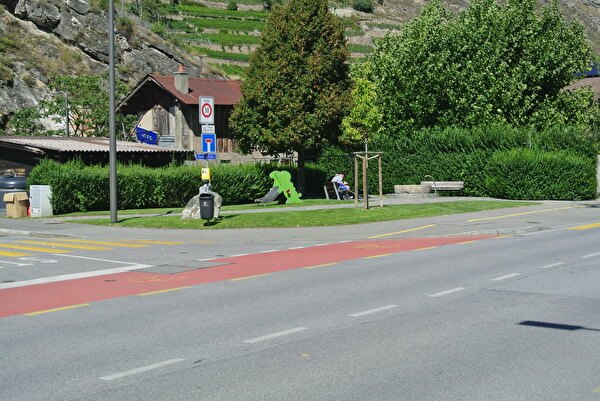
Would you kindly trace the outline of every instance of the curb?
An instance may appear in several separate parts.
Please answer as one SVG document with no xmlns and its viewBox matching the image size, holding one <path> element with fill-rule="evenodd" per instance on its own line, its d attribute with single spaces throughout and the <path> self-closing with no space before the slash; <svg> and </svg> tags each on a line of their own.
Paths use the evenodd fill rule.
<svg viewBox="0 0 600 401">
<path fill-rule="evenodd" d="M 51 238 L 57 238 L 55 237 L 64 238 L 85 238 L 80 236 L 69 234 L 63 234 L 44 232 L 27 231 L 23 230 L 0 229 L 0 236 L 23 236 L 28 237 Z"/>
</svg>

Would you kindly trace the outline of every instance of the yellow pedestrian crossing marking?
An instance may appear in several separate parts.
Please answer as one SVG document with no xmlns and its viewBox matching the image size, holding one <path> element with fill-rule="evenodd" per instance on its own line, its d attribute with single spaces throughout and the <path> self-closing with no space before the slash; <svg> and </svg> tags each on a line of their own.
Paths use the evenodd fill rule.
<svg viewBox="0 0 600 401">
<path fill-rule="evenodd" d="M 94 250 L 108 250 L 114 248 L 96 246 L 84 245 L 69 244 L 65 244 L 57 242 L 35 241 L 15 241 L 18 243 L 24 243 L 38 245 L 57 246 L 67 248 L 79 249 Z"/>
<path fill-rule="evenodd" d="M 4 244 L 0 244 L 0 247 L 7 248 L 23 250 L 35 251 L 40 252 L 61 253 L 70 253 L 74 251 L 57 249 L 47 248 L 43 248 L 26 246 L 12 245 Z"/>
<path fill-rule="evenodd" d="M 115 240 L 118 241 L 131 242 L 140 243 L 155 244 L 174 245 L 180 245 L 185 243 L 179 242 L 157 241 L 155 240 Z"/>
<path fill-rule="evenodd" d="M 116 242 L 104 241 L 81 240 L 71 239 L 55 239 L 54 241 L 66 242 L 73 243 L 94 244 L 99 245 L 104 245 L 122 247 L 139 248 L 143 247 L 147 247 L 149 245 L 137 244 L 129 244 Z"/>
<path fill-rule="evenodd" d="M 31 256 L 32 254 L 21 253 L 6 251 L 1 251 L 0 249 L 0 256 L 19 257 L 27 256 Z"/>
</svg>

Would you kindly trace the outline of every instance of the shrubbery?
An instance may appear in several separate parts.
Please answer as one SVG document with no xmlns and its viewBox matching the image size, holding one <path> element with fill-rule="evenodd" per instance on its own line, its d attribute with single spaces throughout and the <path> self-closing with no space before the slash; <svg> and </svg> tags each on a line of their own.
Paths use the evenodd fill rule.
<svg viewBox="0 0 600 401">
<path fill-rule="evenodd" d="M 464 181 L 465 186 L 461 194 L 467 196 L 490 196 L 514 199 L 588 199 L 596 197 L 596 148 L 593 138 L 573 127 L 553 127 L 540 131 L 503 125 L 494 125 L 469 129 L 453 128 L 429 128 L 406 133 L 403 138 L 375 137 L 368 146 L 371 151 L 383 151 L 383 187 L 385 193 L 392 193 L 396 184 L 417 184 L 426 179 L 424 175 L 431 175 L 436 181 Z M 325 171 L 349 170 L 348 158 L 334 157 L 349 153 L 335 148 L 328 148 L 318 164 Z M 507 175 L 500 165 L 508 165 L 514 163 L 514 168 L 529 163 L 535 164 L 535 174 L 529 176 Z M 369 187 L 373 193 L 377 191 L 377 166 L 371 162 L 369 169 Z M 563 163 L 557 168 L 558 162 L 562 157 Z M 556 170 L 562 170 L 559 176 Z"/>
<path fill-rule="evenodd" d="M 198 191 L 200 184 L 200 171 L 199 167 L 177 166 L 169 166 L 161 168 L 152 168 L 135 165 L 119 165 L 117 171 L 118 209 L 137 209 L 157 207 L 183 207 Z M 85 166 L 81 161 L 73 161 L 63 164 L 48 160 L 44 160 L 31 171 L 27 180 L 27 185 L 50 185 L 52 189 L 51 203 L 55 214 L 81 211 L 109 210 L 109 171 L 107 166 Z M 273 182 L 268 173 L 274 170 L 289 170 L 294 178 L 297 171 L 288 167 L 261 164 L 236 166 L 224 164 L 211 167 L 211 179 L 213 190 L 221 195 L 225 204 L 251 203 L 255 198 L 263 196 L 271 187 Z M 310 183 L 309 191 L 320 192 L 322 183 L 325 179 L 325 174 L 317 168 L 308 168 L 306 181 Z"/>
<path fill-rule="evenodd" d="M 595 198 L 596 192 L 596 164 L 586 157 L 565 152 L 549 152 L 527 149 L 516 149 L 512 150 L 494 153 L 485 171 L 485 186 L 489 195 L 495 197 L 513 199 L 553 199 L 560 200 L 564 199 L 577 200 Z"/>
<path fill-rule="evenodd" d="M 353 0 L 352 5 L 352 6 L 355 10 L 367 13 L 372 13 L 374 9 L 373 5 L 372 0 Z"/>
</svg>

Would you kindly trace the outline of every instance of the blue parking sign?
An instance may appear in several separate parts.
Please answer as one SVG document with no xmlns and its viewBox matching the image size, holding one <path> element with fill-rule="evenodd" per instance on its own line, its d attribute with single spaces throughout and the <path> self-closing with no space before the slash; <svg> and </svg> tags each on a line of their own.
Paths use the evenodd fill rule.
<svg viewBox="0 0 600 401">
<path fill-rule="evenodd" d="M 216 153 L 216 134 L 212 134 L 205 133 L 201 134 L 202 148 L 202 152 L 205 153 Z"/>
</svg>

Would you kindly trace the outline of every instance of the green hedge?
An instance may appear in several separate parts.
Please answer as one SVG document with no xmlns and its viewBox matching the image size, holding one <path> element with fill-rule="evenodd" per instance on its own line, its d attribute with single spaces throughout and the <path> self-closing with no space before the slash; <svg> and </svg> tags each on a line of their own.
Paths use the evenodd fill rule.
<svg viewBox="0 0 600 401">
<path fill-rule="evenodd" d="M 432 175 L 436 181 L 465 181 L 464 190 L 457 194 L 468 196 L 493 196 L 520 199 L 515 193 L 506 192 L 500 193 L 498 189 L 491 190 L 487 183 L 495 170 L 490 169 L 490 161 L 499 153 L 515 150 L 531 149 L 536 152 L 536 177 L 529 178 L 536 181 L 536 191 L 528 193 L 536 199 L 590 199 L 596 196 L 595 168 L 597 155 L 595 143 L 592 137 L 573 127 L 551 127 L 542 131 L 512 127 L 504 125 L 470 128 L 432 128 L 405 133 L 402 137 L 392 138 L 383 135 L 373 138 L 369 145 L 369 150 L 383 152 L 383 189 L 385 193 L 393 193 L 394 184 L 417 184 L 428 179 L 425 175 Z M 325 171 L 345 170 L 352 174 L 348 169 L 348 159 L 330 157 L 335 155 L 340 156 L 349 152 L 334 148 L 328 148 L 318 163 Z M 559 194 L 554 173 L 556 162 L 551 153 L 556 153 L 559 157 L 570 156 L 562 167 L 566 176 L 573 177 L 580 175 L 581 179 L 567 178 Z M 378 188 L 376 163 L 371 163 L 369 169 L 369 189 L 374 194 Z M 514 186 L 531 186 L 531 181 L 518 185 L 515 178 Z M 508 153 L 506 157 L 516 157 L 522 153 Z M 525 155 L 514 162 L 521 163 Z M 582 171 L 581 162 L 586 166 Z"/>
<path fill-rule="evenodd" d="M 135 165 L 119 165 L 117 169 L 118 209 L 138 209 L 158 207 L 183 207 L 198 191 L 200 184 L 200 167 L 174 166 L 152 168 Z M 27 185 L 49 185 L 53 188 L 51 202 L 55 214 L 60 214 L 78 211 L 109 210 L 109 190 L 110 181 L 108 166 L 85 166 L 81 161 L 73 161 L 63 164 L 48 160 L 44 160 L 31 171 L 27 180 Z M 211 167 L 211 181 L 213 190 L 221 195 L 225 204 L 251 203 L 256 198 L 263 196 L 271 187 L 273 182 L 268 173 L 274 170 L 288 170 L 295 179 L 297 169 L 270 164 L 243 165 L 239 166 L 222 164 Z M 319 168 L 309 167 L 306 173 L 308 187 L 306 193 L 321 193 L 325 175 Z"/>
<path fill-rule="evenodd" d="M 596 165 L 589 158 L 558 151 L 554 152 L 526 149 L 516 149 L 508 151 L 497 152 L 493 155 L 486 169 L 485 185 L 490 196 L 501 198 L 515 199 L 576 200 L 595 198 L 596 193 Z"/>
</svg>

